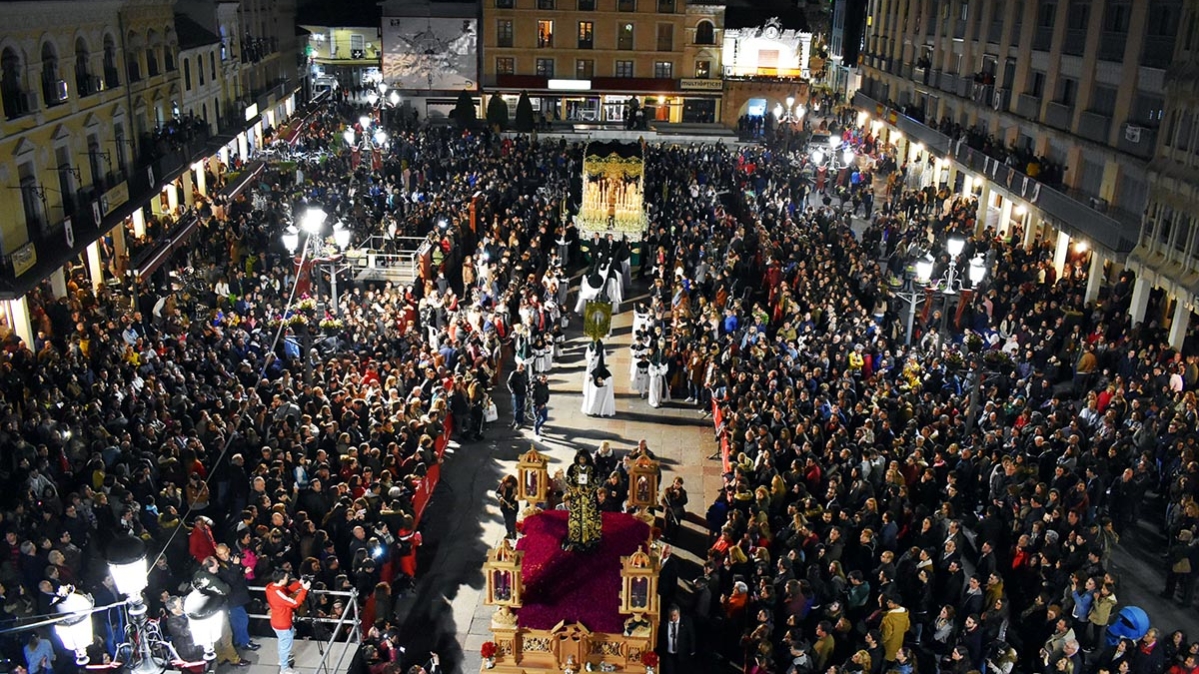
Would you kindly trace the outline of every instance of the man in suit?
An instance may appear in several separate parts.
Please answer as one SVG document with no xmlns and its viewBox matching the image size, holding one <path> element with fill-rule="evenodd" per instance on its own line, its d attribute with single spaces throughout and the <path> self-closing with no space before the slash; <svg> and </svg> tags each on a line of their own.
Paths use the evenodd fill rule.
<svg viewBox="0 0 1199 674">
<path fill-rule="evenodd" d="M 669 609 L 667 620 L 661 627 L 659 631 L 659 636 L 661 643 L 658 650 L 661 655 L 662 670 L 663 674 L 683 674 L 695 671 L 693 665 L 696 643 L 694 629 L 689 619 L 684 619 L 678 606 L 672 604 Z"/>
<path fill-rule="evenodd" d="M 668 611 L 674 605 L 679 582 L 678 561 L 673 557 L 671 545 L 664 545 L 661 552 L 658 591 L 661 606 L 666 607 Z"/>
</svg>

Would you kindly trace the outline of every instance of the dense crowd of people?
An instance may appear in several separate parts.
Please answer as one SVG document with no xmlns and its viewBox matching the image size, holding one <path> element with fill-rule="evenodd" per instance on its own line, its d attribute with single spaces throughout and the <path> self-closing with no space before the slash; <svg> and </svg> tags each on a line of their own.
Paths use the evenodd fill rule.
<svg viewBox="0 0 1199 674">
<path fill-rule="evenodd" d="M 14 487 L 3 498 L 3 527 L 8 553 L 0 567 L 0 620 L 6 627 L 50 615 L 60 588 L 74 586 L 94 594 L 98 606 L 119 600 L 103 557 L 115 536 L 134 535 L 151 543 L 149 610 L 164 623 L 181 656 L 195 655 L 178 598 L 197 585 L 227 597 L 231 627 L 217 649 L 219 663 L 244 664 L 245 649 L 256 649 L 247 629 L 246 608 L 266 611 L 261 597 L 247 588 L 277 580 L 295 596 L 300 578 L 311 579 L 313 591 L 297 615 L 337 618 L 346 601 L 318 590 L 355 590 L 362 601 L 371 662 L 385 669 L 405 665 L 395 629 L 401 594 L 411 589 L 421 541 L 413 499 L 450 431 L 466 443 L 483 438 L 483 411 L 512 337 L 543 339 L 552 327 L 543 312 L 559 298 L 561 197 L 577 167 L 578 148 L 444 128 L 395 129 L 386 154 L 369 162 L 352 149 L 284 169 L 272 164 L 242 195 L 202 203 L 202 222 L 186 255 L 173 260 L 141 288 L 135 305 L 105 286 L 94 289 L 82 273 L 71 275 L 64 296 L 54 297 L 48 284 L 29 295 L 37 343 L 27 345 L 9 334 L 0 387 L 4 472 Z M 321 208 L 357 236 L 424 236 L 434 251 L 434 277 L 407 286 L 385 283 L 344 292 L 336 316 L 306 293 L 328 295 L 318 267 L 299 266 L 280 241 L 284 229 L 311 208 Z M 46 631 L 36 640 L 21 632 L 0 636 L 2 654 L 35 670 L 71 671 L 74 661 Z M 363 110 L 338 101 L 313 111 L 299 139 L 300 149 L 333 146 Z M 128 658 L 127 618 L 116 608 L 101 614 L 92 661 Z M 306 622 L 300 632 L 327 636 L 329 627 Z M 294 258 L 328 254 L 321 240 Z M 476 216 L 467 222 L 467 204 L 480 193 Z"/>
<path fill-rule="evenodd" d="M 1194 649 L 1178 632 L 1167 641 L 1152 629 L 1136 643 L 1107 639 L 1120 608 L 1120 575 L 1111 569 L 1112 547 L 1136 524 L 1145 495 L 1150 488 L 1170 502 L 1161 526 L 1173 542 L 1165 595 L 1189 606 L 1193 600 L 1194 500 L 1195 361 L 1168 347 L 1158 323 L 1132 324 L 1127 311 L 1132 278 L 1125 274 L 1112 284 L 1102 304 L 1083 304 L 1087 270 L 1069 264 L 1058 278 L 1048 242 L 976 226 L 977 201 L 933 180 L 914 183 L 901 173 L 861 237 L 854 236 L 847 199 L 827 199 L 843 183 L 851 195 L 873 181 L 849 182 L 849 168 L 816 192 L 806 154 L 706 146 L 659 149 L 648 169 L 647 194 L 663 194 L 649 237 L 652 312 L 674 398 L 698 395 L 701 411 L 715 399 L 733 460 L 725 489 L 706 511 L 713 543 L 697 587 L 697 639 L 754 674 L 823 672 L 1000 671 L 1192 671 Z M 943 250 L 950 235 L 967 240 L 957 266 L 982 255 L 990 274 L 962 303 L 936 301 L 918 313 L 912 347 L 904 347 L 906 303 L 896 293 L 914 259 Z M 879 144 L 872 161 L 891 166 L 886 147 Z M 860 146 L 866 131 L 849 129 L 843 138 Z M 943 277 L 950 261 L 942 251 L 933 278 Z"/>
<path fill-rule="evenodd" d="M 1132 277 L 1121 275 L 1100 304 L 1085 304 L 1086 265 L 1055 269 L 1049 242 L 976 226 L 977 202 L 914 172 L 865 129 L 842 128 L 851 111 L 829 128 L 868 160 L 816 180 L 810 155 L 797 147 L 650 146 L 645 170 L 650 220 L 641 258 L 650 284 L 640 349 L 655 368 L 657 398 L 693 401 L 704 414 L 716 406 L 732 454 L 726 488 L 706 510 L 713 543 L 695 589 L 696 653 L 677 653 L 674 638 L 662 645 L 667 655 L 719 654 L 754 674 L 1021 671 L 1194 674 L 1199 646 L 1152 630 L 1136 643 L 1107 639 L 1106 629 L 1122 606 L 1120 576 L 1111 569 L 1112 548 L 1139 520 L 1146 491 L 1162 494 L 1169 506 L 1159 519 L 1171 542 L 1165 595 L 1191 607 L 1199 561 L 1194 447 L 1199 360 L 1167 347 L 1157 324 L 1132 325 L 1127 316 Z M 299 595 L 301 576 L 316 590 L 297 612 L 307 617 L 337 617 L 346 604 L 318 590 L 355 590 L 363 604 L 369 663 L 386 673 L 405 663 L 395 622 L 401 594 L 411 588 L 421 542 L 414 499 L 449 431 L 465 444 L 483 438 L 496 384 L 512 393 L 514 426 L 526 422 L 524 402 L 537 375 L 552 367 L 575 242 L 562 203 L 578 186 L 580 146 L 409 124 L 392 131 L 385 152 L 350 148 L 282 170 L 272 165 L 242 195 L 200 203 L 201 227 L 185 257 L 168 263 L 132 302 L 74 275 L 60 298 L 46 286 L 30 294 L 35 344 L 8 337 L 0 377 L 0 443 L 11 488 L 3 499 L 0 623 L 12 625 L 52 613 L 60 587 L 84 587 L 103 606 L 119 599 L 102 559 L 114 537 L 133 534 L 153 544 L 148 603 L 183 653 L 194 653 L 178 597 L 197 584 L 225 595 L 232 610 L 218 660 L 238 665 L 254 644 L 245 614 L 261 602 L 247 588 L 273 581 Z M 354 285 L 333 313 L 305 293 L 328 296 L 320 269 L 297 264 L 279 234 L 315 207 L 363 238 L 421 237 L 432 251 L 433 274 L 415 284 Z M 904 347 L 906 306 L 895 293 L 913 259 L 943 246 L 950 235 L 967 240 L 957 265 L 982 255 L 989 275 L 961 305 L 935 302 L 919 313 L 912 347 Z M 0 650 L 32 672 L 69 671 L 74 662 L 48 632 L 0 635 Z M 300 150 L 333 147 L 363 112 L 343 99 L 313 111 L 298 140 Z M 103 613 L 92 658 L 120 657 L 128 623 L 120 609 Z M 687 498 L 673 482 L 666 535 L 677 536 Z M 875 167 L 894 170 L 885 198 L 874 201 Z M 860 209 L 872 220 L 861 237 L 850 226 Z M 610 450 L 596 461 L 621 476 Z M 936 277 L 952 262 L 939 252 Z"/>
</svg>

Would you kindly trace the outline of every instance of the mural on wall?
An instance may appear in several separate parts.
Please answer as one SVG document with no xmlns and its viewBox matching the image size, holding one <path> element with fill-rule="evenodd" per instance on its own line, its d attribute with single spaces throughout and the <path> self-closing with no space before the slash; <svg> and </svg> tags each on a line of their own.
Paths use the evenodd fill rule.
<svg viewBox="0 0 1199 674">
<path fill-rule="evenodd" d="M 389 17 L 384 19 L 382 41 L 384 49 L 382 63 L 384 81 L 394 87 L 410 90 L 471 90 L 477 87 L 477 22 L 473 18 Z"/>
</svg>

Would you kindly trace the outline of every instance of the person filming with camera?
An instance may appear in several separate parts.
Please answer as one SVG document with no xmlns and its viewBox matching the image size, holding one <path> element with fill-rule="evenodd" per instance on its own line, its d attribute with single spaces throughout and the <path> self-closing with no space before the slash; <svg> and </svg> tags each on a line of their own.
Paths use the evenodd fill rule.
<svg viewBox="0 0 1199 674">
<path fill-rule="evenodd" d="M 274 571 L 271 582 L 266 588 L 266 597 L 270 608 L 271 626 L 278 638 L 278 653 L 281 674 L 295 674 L 293 667 L 291 653 L 295 632 L 293 623 L 294 613 L 304 602 L 312 582 L 306 578 L 294 581 L 288 571 L 281 569 Z"/>
</svg>

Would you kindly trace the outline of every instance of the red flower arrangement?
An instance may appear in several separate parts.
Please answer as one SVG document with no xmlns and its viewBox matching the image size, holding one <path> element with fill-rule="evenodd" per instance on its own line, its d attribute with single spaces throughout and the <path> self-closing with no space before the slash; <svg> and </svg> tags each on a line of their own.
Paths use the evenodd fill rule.
<svg viewBox="0 0 1199 674">
<path fill-rule="evenodd" d="M 647 667 L 656 668 L 659 663 L 659 656 L 653 650 L 647 650 L 642 653 L 641 658 L 641 663 Z"/>
<path fill-rule="evenodd" d="M 495 657 L 497 651 L 497 647 L 495 643 L 491 641 L 487 641 L 482 644 L 480 653 L 483 658 L 486 659 Z"/>
</svg>

